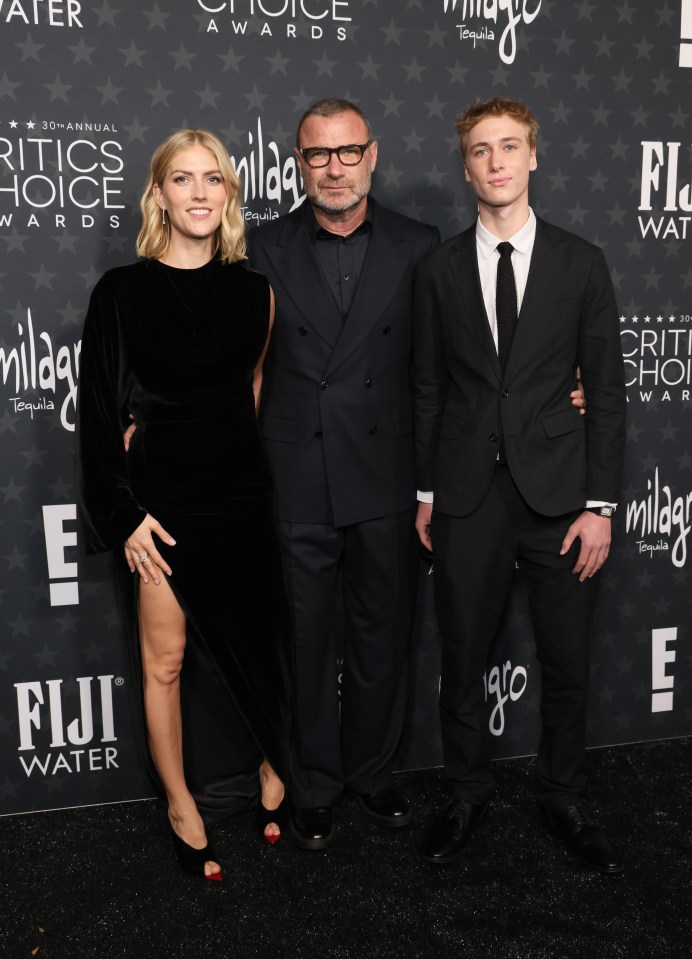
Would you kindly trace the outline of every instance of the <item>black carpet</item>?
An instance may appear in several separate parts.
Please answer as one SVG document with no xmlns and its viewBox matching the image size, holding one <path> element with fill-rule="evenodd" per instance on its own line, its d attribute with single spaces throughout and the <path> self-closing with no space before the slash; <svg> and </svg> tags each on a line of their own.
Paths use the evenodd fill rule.
<svg viewBox="0 0 692 959">
<path fill-rule="evenodd" d="M 1 889 L 0 956 L 4 959 L 186 959 L 190 957 L 312 959 L 500 959 L 692 959 L 692 740 L 683 739 L 591 751 L 589 755 L 591 795 L 597 814 L 627 862 L 624 875 L 603 876 L 588 871 L 569 856 L 540 822 L 531 797 L 531 760 L 497 762 L 499 795 L 461 863 L 443 867 L 428 865 L 418 858 L 418 846 L 441 798 L 439 771 L 408 773 L 398 777 L 416 812 L 413 828 L 387 831 L 367 821 L 353 799 L 345 798 L 338 807 L 339 837 L 328 853 L 302 852 L 284 838 L 273 848 L 255 836 L 249 815 L 221 825 L 214 836 L 224 868 L 223 883 L 201 881 L 180 872 L 165 833 L 165 809 L 155 801 L 10 817 L 0 820 Z"/>
</svg>

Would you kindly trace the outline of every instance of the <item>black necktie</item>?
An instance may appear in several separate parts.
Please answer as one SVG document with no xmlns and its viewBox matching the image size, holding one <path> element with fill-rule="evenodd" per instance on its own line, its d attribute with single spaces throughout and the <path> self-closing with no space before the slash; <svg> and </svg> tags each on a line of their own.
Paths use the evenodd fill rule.
<svg viewBox="0 0 692 959">
<path fill-rule="evenodd" d="M 517 319 L 517 297 L 515 279 L 511 259 L 511 254 L 514 248 L 510 242 L 502 242 L 496 247 L 500 255 L 497 270 L 496 295 L 496 306 L 498 341 L 498 354 L 501 368 L 504 372 L 513 337 Z"/>
</svg>

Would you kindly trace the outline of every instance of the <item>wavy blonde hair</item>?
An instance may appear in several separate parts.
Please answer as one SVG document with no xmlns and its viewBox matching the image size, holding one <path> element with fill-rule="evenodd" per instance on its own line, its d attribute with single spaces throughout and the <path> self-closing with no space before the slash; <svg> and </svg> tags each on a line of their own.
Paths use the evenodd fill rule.
<svg viewBox="0 0 692 959">
<path fill-rule="evenodd" d="M 206 130 L 189 128 L 177 131 L 161 143 L 153 154 L 145 187 L 140 202 L 142 225 L 136 241 L 137 255 L 152 259 L 160 259 L 165 254 L 170 238 L 170 223 L 163 224 L 161 208 L 157 204 L 153 194 L 154 185 L 162 186 L 175 157 L 180 151 L 198 145 L 209 150 L 214 156 L 226 187 L 226 202 L 222 212 L 220 224 L 214 235 L 214 254 L 219 253 L 223 262 L 232 263 L 246 258 L 245 225 L 240 206 L 240 183 L 226 148 L 215 135 Z"/>
<path fill-rule="evenodd" d="M 482 101 L 477 101 L 472 104 L 456 117 L 455 124 L 455 130 L 459 139 L 461 154 L 465 156 L 469 135 L 474 126 L 487 117 L 495 117 L 506 115 L 523 125 L 530 149 L 536 147 L 539 125 L 531 109 L 522 101 L 497 97 Z"/>
</svg>

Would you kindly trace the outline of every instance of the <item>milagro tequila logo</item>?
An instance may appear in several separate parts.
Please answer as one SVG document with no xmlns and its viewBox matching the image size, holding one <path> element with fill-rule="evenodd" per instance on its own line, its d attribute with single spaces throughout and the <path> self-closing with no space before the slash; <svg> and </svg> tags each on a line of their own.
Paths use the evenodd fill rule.
<svg viewBox="0 0 692 959">
<path fill-rule="evenodd" d="M 288 211 L 292 211 L 303 202 L 302 181 L 294 154 L 283 158 L 275 141 L 265 138 L 261 118 L 257 118 L 256 126 L 247 133 L 248 151 L 245 155 L 231 156 L 232 162 L 242 182 L 244 203 L 242 210 L 245 220 L 252 225 L 278 218 L 281 212 L 270 204 L 289 204 Z"/>
<path fill-rule="evenodd" d="M 499 666 L 493 666 L 483 677 L 486 703 L 489 699 L 494 704 L 489 718 L 489 728 L 492 735 L 498 737 L 504 732 L 505 724 L 505 706 L 508 701 L 515 702 L 522 696 L 528 686 L 528 673 L 526 668 L 522 666 L 513 667 L 509 660 Z"/>
<path fill-rule="evenodd" d="M 63 678 L 15 683 L 19 739 L 19 761 L 27 778 L 33 776 L 53 776 L 59 773 L 90 772 L 95 773 L 118 767 L 116 746 L 108 744 L 116 743 L 113 690 L 124 685 L 124 681 L 111 675 L 76 677 L 68 685 L 77 687 L 79 704 L 77 715 L 67 713 L 64 699 Z"/>
<path fill-rule="evenodd" d="M 647 554 L 650 558 L 657 553 L 669 553 L 673 565 L 678 568 L 684 567 L 687 559 L 687 539 L 691 529 L 692 499 L 692 492 L 674 496 L 670 486 L 661 484 L 657 467 L 653 479 L 647 479 L 647 494 L 643 499 L 630 501 L 626 508 L 626 531 L 637 536 L 637 546 L 640 554 Z"/>
<path fill-rule="evenodd" d="M 211 16 L 205 31 L 218 33 L 229 25 L 235 35 L 244 35 L 249 32 L 257 34 L 261 37 L 295 39 L 298 34 L 307 36 L 313 40 L 320 40 L 330 31 L 340 42 L 348 37 L 346 24 L 351 23 L 350 0 L 196 0 L 198 7 Z M 308 30 L 298 30 L 304 23 Z"/>
<path fill-rule="evenodd" d="M 540 12 L 542 0 L 444 0 L 444 13 L 455 12 L 463 22 L 456 24 L 460 40 L 472 40 L 475 47 L 478 40 L 495 41 L 495 31 L 490 24 L 497 29 L 498 21 L 506 21 L 498 42 L 498 49 L 501 60 L 509 65 L 515 61 L 517 45 L 516 29 L 519 24 L 529 25 L 534 21 Z"/>
<path fill-rule="evenodd" d="M 49 333 L 35 327 L 31 309 L 27 309 L 26 322 L 18 321 L 15 328 L 17 341 L 15 346 L 5 345 L 0 348 L 0 382 L 8 394 L 6 401 L 12 413 L 32 418 L 43 413 L 52 413 L 58 405 L 61 425 L 71 433 L 75 428 L 76 399 L 81 340 L 59 346 L 54 343 Z"/>
</svg>

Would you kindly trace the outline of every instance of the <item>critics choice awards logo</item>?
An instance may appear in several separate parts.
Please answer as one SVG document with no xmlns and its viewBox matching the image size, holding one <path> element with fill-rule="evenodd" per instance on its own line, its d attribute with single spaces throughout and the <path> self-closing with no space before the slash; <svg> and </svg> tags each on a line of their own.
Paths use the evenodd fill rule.
<svg viewBox="0 0 692 959">
<path fill-rule="evenodd" d="M 675 314 L 667 315 L 653 313 L 640 316 L 620 316 L 621 343 L 624 360 L 628 401 L 639 401 L 643 403 L 680 401 L 686 403 L 690 401 L 690 391 L 692 380 L 692 314 Z"/>
<path fill-rule="evenodd" d="M 84 122 L 29 121 L 25 124 L 13 119 L 3 125 L 3 134 L 0 138 L 0 231 L 8 232 L 13 228 L 40 228 L 46 221 L 46 213 L 51 228 L 81 227 L 87 229 L 93 228 L 99 218 L 106 218 L 108 227 L 116 230 L 120 224 L 118 211 L 125 208 L 122 195 L 124 161 L 122 144 L 111 135 L 115 130 L 113 124 Z"/>
<path fill-rule="evenodd" d="M 294 39 L 299 34 L 316 41 L 331 36 L 342 42 L 348 37 L 348 26 L 351 22 L 350 9 L 350 0 L 196 0 L 196 6 L 210 16 L 206 29 L 207 33 L 219 33 L 229 30 L 239 37 L 253 32 L 261 37 Z"/>
</svg>

